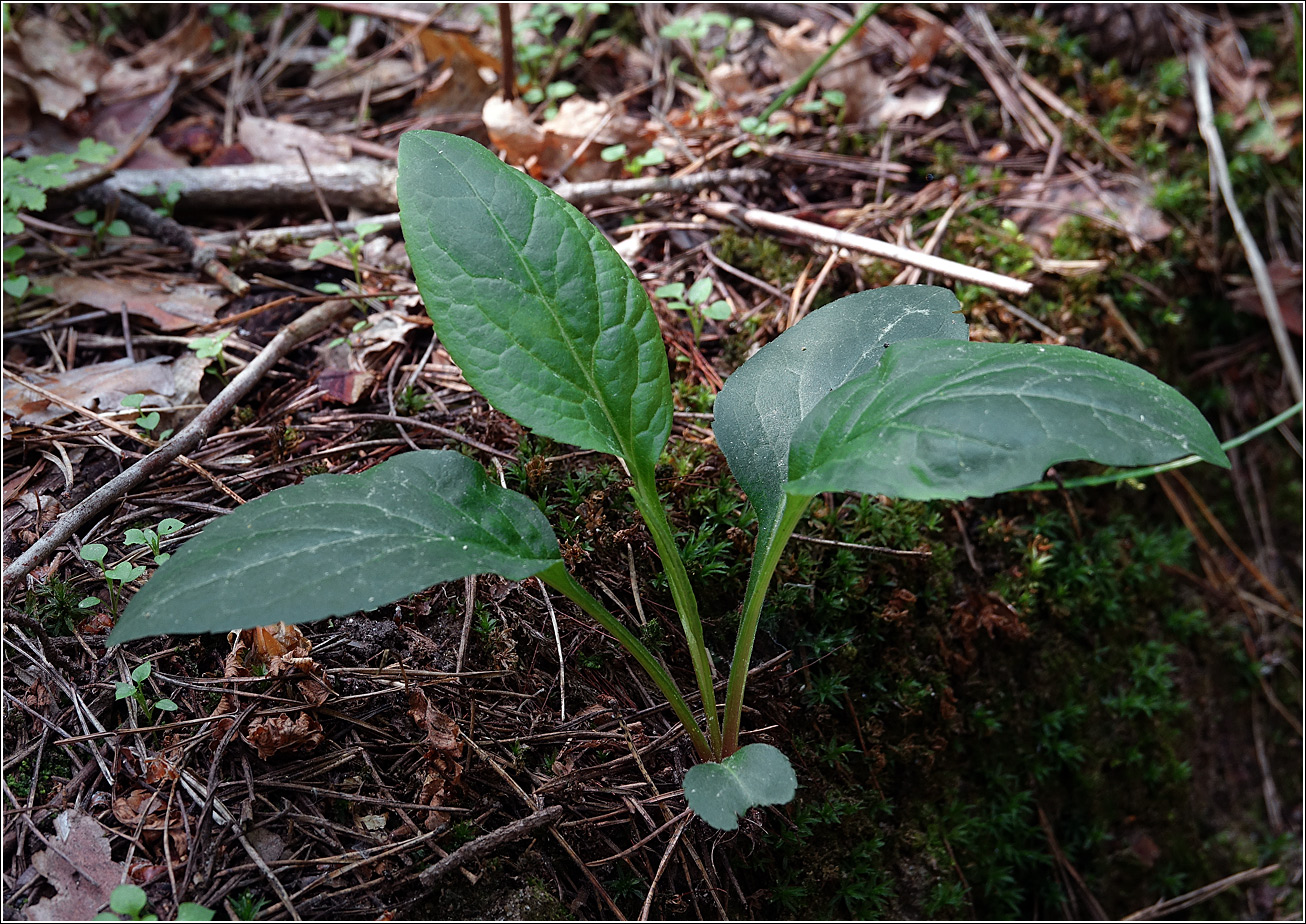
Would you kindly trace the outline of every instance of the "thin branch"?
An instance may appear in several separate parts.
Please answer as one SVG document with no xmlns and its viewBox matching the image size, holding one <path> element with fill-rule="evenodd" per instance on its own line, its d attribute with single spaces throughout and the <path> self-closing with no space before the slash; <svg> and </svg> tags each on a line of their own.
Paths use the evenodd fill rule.
<svg viewBox="0 0 1306 924">
<path fill-rule="evenodd" d="M 349 311 L 352 306 L 348 300 L 333 300 L 313 308 L 281 331 L 232 381 L 208 406 L 177 434 L 97 490 L 57 520 L 51 528 L 6 568 L 3 575 L 3 585 L 9 587 L 71 538 L 78 529 L 124 494 L 162 470 L 180 455 L 199 446 L 214 427 L 221 423 L 236 405 L 271 368 L 295 346 L 325 329 Z"/>
</svg>

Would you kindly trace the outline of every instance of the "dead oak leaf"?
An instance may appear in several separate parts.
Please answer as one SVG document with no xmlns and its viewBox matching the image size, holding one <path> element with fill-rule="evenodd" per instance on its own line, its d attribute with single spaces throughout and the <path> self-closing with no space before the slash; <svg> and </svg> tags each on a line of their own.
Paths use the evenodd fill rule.
<svg viewBox="0 0 1306 924">
<path fill-rule="evenodd" d="M 166 285 L 157 280 L 140 277 L 121 276 L 108 279 L 99 279 L 76 276 L 58 276 L 44 279 L 42 283 L 51 286 L 55 298 L 61 301 L 78 303 L 117 313 L 123 310 L 151 321 L 163 331 L 184 330 L 214 322 L 218 310 L 231 299 L 220 287 L 195 284 Z"/>
</svg>

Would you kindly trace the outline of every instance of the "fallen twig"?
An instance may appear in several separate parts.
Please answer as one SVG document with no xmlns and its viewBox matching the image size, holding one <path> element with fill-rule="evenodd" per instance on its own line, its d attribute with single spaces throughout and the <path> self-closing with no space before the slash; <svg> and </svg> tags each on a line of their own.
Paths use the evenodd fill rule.
<svg viewBox="0 0 1306 924">
<path fill-rule="evenodd" d="M 180 202 L 188 208 L 225 210 L 247 203 L 256 204 L 259 209 L 311 207 L 316 204 L 316 197 L 308 176 L 300 165 L 255 164 L 231 166 L 137 170 L 122 170 L 106 181 L 109 187 L 138 195 L 147 195 L 150 189 L 163 190 L 177 184 Z M 314 177 L 328 203 L 334 206 L 347 206 L 375 212 L 391 212 L 397 208 L 395 188 L 397 169 L 395 165 L 360 159 L 340 164 L 317 165 L 314 169 Z"/>
<path fill-rule="evenodd" d="M 1186 909 L 1205 901 L 1230 888 L 1268 876 L 1279 870 L 1280 864 L 1272 864 L 1265 867 L 1249 869 L 1221 879 L 1197 889 L 1171 899 L 1161 901 L 1124 917 L 1122 921 L 1147 921 L 1167 916 Z"/>
<path fill-rule="evenodd" d="M 210 404 L 177 434 L 104 485 L 58 519 L 44 535 L 11 563 L 4 571 L 3 584 L 7 587 L 26 575 L 37 564 L 63 544 L 83 525 L 123 494 L 161 470 L 179 456 L 199 446 L 209 433 L 277 362 L 299 343 L 320 332 L 348 312 L 352 306 L 348 300 L 333 300 L 313 308 L 281 331 L 232 381 Z"/>
<path fill-rule="evenodd" d="M 1278 304 L 1278 299 L 1268 269 L 1235 198 L 1228 165 L 1215 123 L 1203 43 L 1199 35 L 1193 35 L 1189 59 L 1189 71 L 1192 82 L 1194 103 L 1197 111 L 1199 132 L 1208 145 L 1210 163 L 1223 199 L 1243 249 L 1283 364 L 1288 386 L 1297 401 L 1303 400 L 1302 374 Z"/>
<path fill-rule="evenodd" d="M 561 805 L 553 805 L 539 810 L 530 815 L 512 822 L 465 844 L 422 872 L 419 877 L 419 882 L 423 888 L 430 889 L 444 876 L 463 865 L 475 861 L 502 845 L 521 838 L 538 828 L 552 822 L 567 809 Z"/>
<path fill-rule="evenodd" d="M 858 251 L 970 283 L 988 286 L 997 290 L 1023 296 L 1034 288 L 1031 283 L 874 239 L 811 222 L 757 209 L 749 209 L 725 203 L 704 203 L 700 206 L 704 212 L 714 217 L 743 223 L 759 228 L 790 233 L 836 246 Z"/>
</svg>

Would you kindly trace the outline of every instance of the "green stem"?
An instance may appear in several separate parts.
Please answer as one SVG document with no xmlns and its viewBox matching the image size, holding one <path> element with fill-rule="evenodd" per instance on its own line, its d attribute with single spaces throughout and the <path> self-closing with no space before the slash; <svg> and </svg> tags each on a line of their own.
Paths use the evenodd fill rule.
<svg viewBox="0 0 1306 924">
<path fill-rule="evenodd" d="M 812 496 L 786 496 L 779 523 L 766 548 L 760 551 L 763 557 L 751 573 L 728 682 L 725 709 L 725 722 L 722 757 L 728 757 L 738 749 L 743 697 L 756 634 L 765 595 L 782 551 Z"/>
<path fill-rule="evenodd" d="M 810 82 L 838 51 L 865 23 L 880 7 L 881 3 L 872 3 L 865 7 L 844 34 L 836 41 L 815 61 L 799 77 L 789 88 L 772 102 L 758 117 L 758 123 L 765 125 L 772 115 L 805 89 Z"/>
<path fill-rule="evenodd" d="M 667 699 L 677 717 L 689 734 L 699 758 L 704 761 L 714 760 L 714 751 L 696 722 L 693 714 L 673 679 L 662 665 L 637 637 L 598 601 L 575 581 L 562 562 L 557 562 L 538 575 L 547 584 L 570 599 L 608 631 L 637 661 Z"/>
<path fill-rule="evenodd" d="M 1167 463 L 1119 471 L 1097 476 L 1090 476 L 1061 482 L 1045 481 L 1025 486 L 1016 490 L 1042 491 L 1063 488 L 1074 488 L 1096 486 L 1149 476 L 1195 464 L 1204 460 L 1194 454 Z M 1237 447 L 1276 427 L 1302 412 L 1305 403 L 1298 402 L 1290 408 L 1241 435 L 1221 443 L 1221 448 L 1226 451 Z"/>
<path fill-rule="evenodd" d="M 708 733 L 714 754 L 720 755 L 721 733 L 710 659 L 698 612 L 696 599 L 650 470 L 646 472 L 632 469 L 633 486 L 631 492 L 637 506 L 650 531 L 664 568 L 686 638 L 704 708 Z"/>
</svg>

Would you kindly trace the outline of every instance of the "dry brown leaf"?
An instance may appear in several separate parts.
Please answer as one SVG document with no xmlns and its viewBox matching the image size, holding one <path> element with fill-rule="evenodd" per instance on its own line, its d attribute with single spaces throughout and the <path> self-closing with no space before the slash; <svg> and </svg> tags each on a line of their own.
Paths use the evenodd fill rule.
<svg viewBox="0 0 1306 924">
<path fill-rule="evenodd" d="M 158 832 L 163 830 L 166 808 L 163 798 L 157 793 L 149 792 L 143 789 L 134 789 L 125 796 L 119 796 L 113 800 L 112 809 L 115 819 L 135 831 L 139 825 L 140 830 L 146 832 Z"/>
<path fill-rule="evenodd" d="M 125 358 L 106 363 L 89 365 L 54 374 L 26 373 L 26 379 L 74 404 L 92 411 L 111 412 L 120 410 L 122 397 L 140 392 L 146 396 L 143 406 L 164 406 L 176 390 L 171 358 L 167 357 L 153 357 L 145 360 L 133 361 Z M 4 416 L 20 422 L 35 425 L 58 419 L 73 412 L 46 399 L 6 378 L 3 383 Z"/>
<path fill-rule="evenodd" d="M 561 104 L 556 115 L 542 124 L 534 124 L 521 100 L 506 102 L 496 95 L 487 100 L 482 110 L 482 118 L 494 146 L 503 152 L 510 163 L 523 167 L 536 179 L 555 175 L 560 168 L 570 163 L 564 175 L 570 181 L 585 181 L 617 176 L 621 169 L 620 163 L 603 161 L 600 156 L 603 149 L 614 144 L 624 144 L 633 156 L 647 150 L 657 133 L 646 122 L 621 114 L 612 115 L 609 104 L 572 97 Z M 573 162 L 573 156 L 587 138 L 591 141 Z"/>
<path fill-rule="evenodd" d="M 910 88 L 901 96 L 891 93 L 886 93 L 875 107 L 870 110 L 869 117 L 872 124 L 891 123 L 913 116 L 926 120 L 938 114 L 942 109 L 947 97 L 948 85 L 932 88 L 918 85 Z"/>
<path fill-rule="evenodd" d="M 300 149 L 311 166 L 343 163 L 351 158 L 351 150 L 347 141 L 338 137 L 329 137 L 311 128 L 273 119 L 246 116 L 241 119 L 237 131 L 238 140 L 258 162 L 287 165 L 301 165 Z"/>
<path fill-rule="evenodd" d="M 366 92 L 373 100 L 379 94 L 393 88 L 398 88 L 415 78 L 413 63 L 404 58 L 386 57 L 357 72 L 352 71 L 353 62 L 325 71 L 316 72 L 310 84 L 319 100 L 325 101 L 356 97 Z M 335 75 L 347 70 L 345 75 L 335 79 Z"/>
<path fill-rule="evenodd" d="M 149 319 L 163 331 L 178 331 L 213 322 L 217 313 L 231 298 L 221 287 L 196 284 L 170 284 L 144 277 L 117 276 L 109 279 L 99 279 L 69 275 L 45 278 L 41 282 L 52 287 L 56 299 L 67 302 L 74 302 L 114 312 L 121 311 L 124 304 L 129 313 Z"/>
<path fill-rule="evenodd" d="M 435 79 L 415 100 L 413 106 L 422 115 L 469 113 L 479 111 L 485 102 L 497 89 L 500 64 L 497 58 L 480 48 L 465 34 L 429 29 L 422 31 L 419 39 L 427 63 L 439 66 Z"/>
<path fill-rule="evenodd" d="M 57 890 L 55 895 L 44 899 L 26 909 L 27 919 L 41 921 L 90 920 L 107 902 L 112 891 L 123 879 L 123 867 L 111 859 L 111 847 L 99 823 L 91 816 L 75 810 L 68 810 L 56 817 L 51 842 L 55 850 L 43 850 L 32 856 L 31 865 Z"/>
<path fill-rule="evenodd" d="M 844 44 L 817 77 L 815 83 L 819 88 L 839 90 L 845 94 L 847 118 L 851 121 L 859 121 L 874 112 L 888 92 L 888 80 L 874 71 L 855 40 Z M 845 31 L 842 26 L 810 38 L 808 34 L 815 26 L 810 20 L 803 20 L 788 30 L 771 24 L 764 24 L 772 42 L 766 53 L 775 65 L 783 82 L 789 84 L 797 80 Z"/>
<path fill-rule="evenodd" d="M 1286 329 L 1297 336 L 1303 335 L 1303 280 L 1301 264 L 1291 264 L 1275 259 L 1267 267 L 1276 298 L 1279 311 Z M 1242 279 L 1243 284 L 1228 294 L 1237 310 L 1265 317 L 1265 308 L 1257 288 L 1251 280 Z"/>
<path fill-rule="evenodd" d="M 318 350 L 323 366 L 314 381 L 327 397 L 348 406 L 357 403 L 369 391 L 375 380 L 374 376 L 363 367 L 362 359 L 345 343 L 323 345 Z"/>
<path fill-rule="evenodd" d="M 277 716 L 260 718 L 250 723 L 249 730 L 243 735 L 245 742 L 256 748 L 259 757 L 265 760 L 282 751 L 312 751 L 324 742 L 324 734 L 321 724 L 309 714 L 302 713 L 292 720 L 286 713 Z"/>
<path fill-rule="evenodd" d="M 31 90 L 41 111 L 61 120 L 84 104 L 88 96 L 96 91 L 101 77 L 109 67 L 108 57 L 97 47 L 73 41 L 56 21 L 45 16 L 27 15 L 21 18 L 12 33 L 5 38 L 5 75 L 25 83 Z"/>
<path fill-rule="evenodd" d="M 1152 204 L 1153 188 L 1143 180 L 1128 176 L 1115 176 L 1110 181 L 1099 183 L 1100 191 L 1082 181 L 1050 187 L 1041 193 L 1040 200 L 1052 208 L 1035 212 L 1029 223 L 1023 225 L 1025 235 L 1035 249 L 1046 256 L 1050 251 L 1051 241 L 1065 222 L 1077 214 L 1109 220 L 1123 229 L 1132 248 L 1139 252 L 1147 243 L 1164 239 L 1173 228 Z M 1021 218 L 1013 215 L 1013 219 L 1021 224 Z"/>
<path fill-rule="evenodd" d="M 211 28 L 193 8 L 187 18 L 166 36 L 143 47 L 130 56 L 117 59 L 99 82 L 100 102 L 108 104 L 152 94 L 166 87 L 173 75 L 191 73 L 210 52 L 214 35 Z"/>
</svg>

